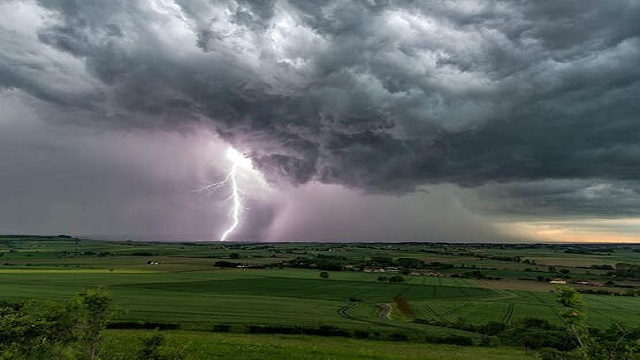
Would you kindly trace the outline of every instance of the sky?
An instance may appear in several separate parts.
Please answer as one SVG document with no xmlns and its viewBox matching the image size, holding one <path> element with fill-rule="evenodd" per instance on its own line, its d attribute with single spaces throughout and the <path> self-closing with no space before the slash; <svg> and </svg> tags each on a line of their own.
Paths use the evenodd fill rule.
<svg viewBox="0 0 640 360">
<path fill-rule="evenodd" d="M 228 239 L 240 241 L 297 241 L 640 242 L 640 5 L 640 1 L 456 1 L 114 0 L 4 0 L 0 2 L 0 233 L 96 235 L 114 238 L 169 240 L 217 240 L 232 222 L 229 186 L 206 191 L 206 186 L 224 179 L 234 164 L 225 156 L 231 147 L 249 160 L 237 172 L 242 199 L 239 224 Z"/>
</svg>

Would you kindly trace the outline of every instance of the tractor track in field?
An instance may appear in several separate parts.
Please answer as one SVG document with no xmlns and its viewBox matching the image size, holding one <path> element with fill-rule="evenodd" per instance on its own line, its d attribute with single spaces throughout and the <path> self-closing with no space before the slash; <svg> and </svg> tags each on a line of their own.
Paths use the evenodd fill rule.
<svg viewBox="0 0 640 360">
<path fill-rule="evenodd" d="M 492 291 L 496 293 L 496 297 L 487 297 L 483 299 L 485 300 L 501 300 L 513 298 L 518 298 L 519 296 L 518 295 L 506 290 L 495 287 L 497 286 L 486 284 L 488 285 L 485 289 L 487 288 Z"/>
<path fill-rule="evenodd" d="M 550 304 L 539 296 L 533 291 L 528 291 L 529 295 L 539 302 L 539 303 L 544 305 L 549 306 Z"/>
<path fill-rule="evenodd" d="M 392 327 L 397 328 L 397 325 L 380 322 L 373 321 L 359 318 L 349 314 L 349 311 L 358 305 L 359 303 L 351 302 L 344 306 L 343 306 L 336 310 L 337 315 L 345 319 L 358 322 L 379 326 Z"/>
<path fill-rule="evenodd" d="M 529 295 L 532 297 L 536 300 L 541 304 L 547 307 L 551 308 L 551 310 L 555 316 L 563 322 L 565 321 L 560 313 L 560 312 L 552 308 L 552 306 L 547 302 L 542 299 L 542 298 L 535 294 L 536 293 L 531 291 L 527 293 L 531 294 Z"/>
<path fill-rule="evenodd" d="M 593 296 L 588 298 L 588 300 L 601 305 L 605 305 L 607 307 L 615 309 L 617 311 L 624 311 L 624 308 L 621 307 L 617 305 L 609 303 L 598 298 L 596 297 L 599 296 L 603 296 L 601 295 L 595 295 Z"/>
<path fill-rule="evenodd" d="M 468 306 L 471 302 L 469 299 L 465 299 L 460 305 L 448 310 L 444 312 L 443 311 L 443 315 L 451 315 L 457 313 L 459 310 L 464 308 Z"/>
<path fill-rule="evenodd" d="M 613 324 L 617 321 L 613 318 L 612 318 L 604 312 L 602 310 L 596 309 L 589 309 L 589 311 L 590 311 L 597 314 L 601 316 Z"/>
<path fill-rule="evenodd" d="M 471 298 L 474 296 L 470 296 L 467 291 L 463 290 L 464 286 L 461 286 L 461 283 L 459 279 L 453 278 L 455 285 L 456 283 L 456 288 L 462 295 L 461 297 L 463 300 L 461 304 L 457 306 L 442 313 L 443 316 L 447 316 L 449 315 L 456 314 L 459 310 L 464 308 L 468 306 L 471 302 Z"/>
<path fill-rule="evenodd" d="M 354 302 L 351 302 L 346 305 L 341 307 L 337 310 L 337 314 L 342 317 L 351 320 L 359 320 L 347 312 L 358 304 Z"/>
<path fill-rule="evenodd" d="M 457 286 L 456 288 L 462 295 L 463 301 L 460 305 L 448 310 L 449 311 L 443 312 L 443 315 L 449 315 L 457 313 L 459 310 L 464 308 L 469 305 L 471 301 L 470 298 L 473 296 L 469 296 L 467 292 L 460 286 L 460 281 L 459 283 L 458 279 L 454 279 Z"/>
<path fill-rule="evenodd" d="M 515 305 L 511 303 L 508 306 L 506 311 L 501 320 L 503 324 L 508 325 L 511 321 L 514 311 L 514 309 Z"/>
<path fill-rule="evenodd" d="M 607 310 L 611 311 L 615 311 L 619 312 L 624 309 L 616 305 L 615 305 L 594 297 L 596 296 L 602 296 L 600 295 L 595 295 L 589 298 L 589 301 L 592 301 L 600 305 L 604 305 L 610 308 L 609 309 L 597 308 L 590 307 L 588 311 L 598 314 L 606 319 L 612 323 L 616 323 L 616 320 L 607 314 Z"/>
<path fill-rule="evenodd" d="M 348 312 L 360 304 L 357 302 L 349 302 L 349 303 L 341 307 L 336 310 L 337 315 L 345 319 L 353 321 L 375 325 L 393 327 L 400 327 L 396 325 L 364 319 L 352 315 Z M 383 303 L 378 305 L 382 310 L 377 314 L 381 318 L 388 319 L 392 309 L 392 306 L 389 304 Z M 395 296 L 402 296 L 414 287 L 418 285 L 415 284 L 406 284 L 400 292 Z M 361 294 L 365 292 L 361 292 L 357 294 Z M 445 321 L 447 319 L 441 318 Z"/>
<path fill-rule="evenodd" d="M 443 316 L 434 310 L 430 305 L 426 304 L 423 306 L 425 310 L 437 319 L 447 324 L 451 324 L 451 322 Z"/>
</svg>

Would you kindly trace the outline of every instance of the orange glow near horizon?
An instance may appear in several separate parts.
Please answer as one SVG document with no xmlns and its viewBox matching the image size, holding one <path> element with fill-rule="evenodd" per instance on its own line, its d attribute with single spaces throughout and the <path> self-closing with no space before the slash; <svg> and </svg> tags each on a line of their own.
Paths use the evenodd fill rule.
<svg viewBox="0 0 640 360">
<path fill-rule="evenodd" d="M 640 226 L 640 219 L 634 218 L 630 219 L 586 219 L 564 220 L 501 222 L 495 225 L 504 233 L 510 235 L 542 242 L 563 242 L 586 243 L 639 243 L 640 239 L 639 232 L 637 230 Z M 637 229 L 633 231 L 629 229 Z"/>
</svg>

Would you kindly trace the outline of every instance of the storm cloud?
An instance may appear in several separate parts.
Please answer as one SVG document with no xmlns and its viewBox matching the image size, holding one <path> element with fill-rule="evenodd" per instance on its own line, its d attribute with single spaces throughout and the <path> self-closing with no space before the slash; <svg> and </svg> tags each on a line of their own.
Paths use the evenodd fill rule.
<svg viewBox="0 0 640 360">
<path fill-rule="evenodd" d="M 0 3 L 0 88 L 28 95 L 46 121 L 109 129 L 189 132 L 194 126 L 205 128 L 250 156 L 270 182 L 298 184 L 313 182 L 339 185 L 371 193 L 407 194 L 434 183 L 473 187 L 474 207 L 490 213 L 529 214 L 546 211 L 614 216 L 638 215 L 640 158 L 640 22 L 640 2 L 528 1 L 258 1 L 134 1 L 14 0 Z M 607 206 L 593 199 L 604 192 L 612 192 Z"/>
</svg>

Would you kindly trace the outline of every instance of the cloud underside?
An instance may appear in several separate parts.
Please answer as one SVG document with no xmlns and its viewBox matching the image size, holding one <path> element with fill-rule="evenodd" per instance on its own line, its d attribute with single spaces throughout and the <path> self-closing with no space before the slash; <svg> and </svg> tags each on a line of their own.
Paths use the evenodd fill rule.
<svg viewBox="0 0 640 360">
<path fill-rule="evenodd" d="M 408 193 L 427 184 L 447 183 L 475 187 L 482 210 L 491 213 L 639 216 L 640 128 L 638 98 L 640 91 L 640 4 L 634 1 L 602 2 L 566 1 L 561 2 L 387 1 L 259 1 L 86 1 L 43 0 L 6 2 L 0 5 L 0 87 L 29 94 L 47 110 L 47 120 L 121 129 L 182 130 L 197 124 L 214 130 L 220 137 L 251 156 L 255 165 L 271 180 L 302 184 L 312 181 L 342 185 L 371 192 Z"/>
</svg>

